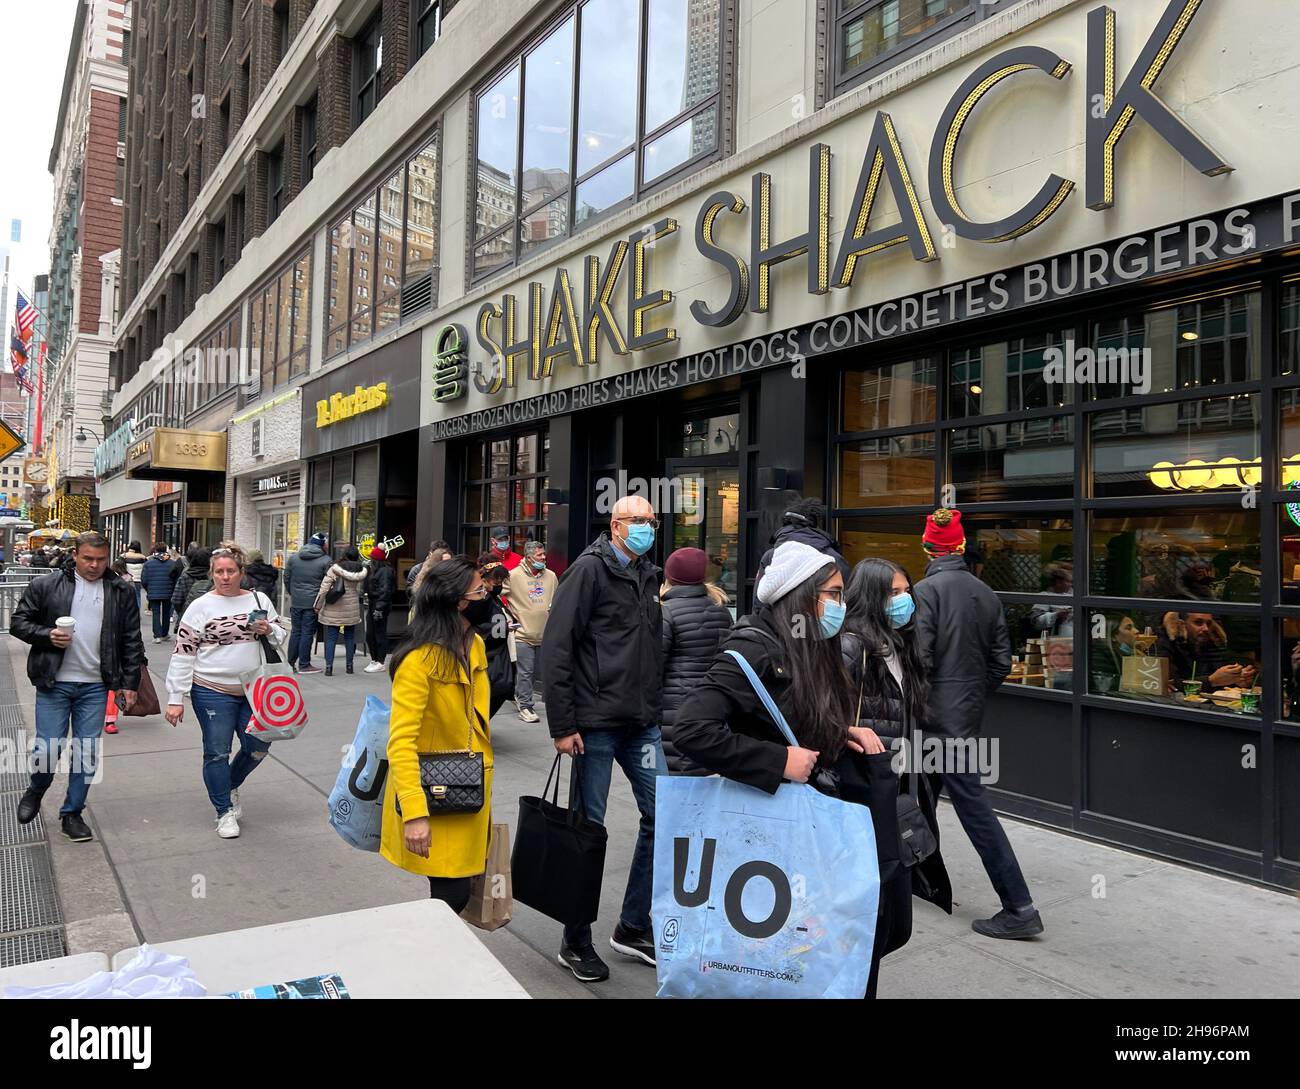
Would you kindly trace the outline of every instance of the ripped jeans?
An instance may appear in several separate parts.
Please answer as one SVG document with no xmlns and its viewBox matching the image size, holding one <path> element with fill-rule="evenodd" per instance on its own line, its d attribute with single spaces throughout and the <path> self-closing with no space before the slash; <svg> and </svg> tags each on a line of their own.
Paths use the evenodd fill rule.
<svg viewBox="0 0 1300 1089">
<path fill-rule="evenodd" d="M 202 732 L 203 748 L 203 777 L 209 796 L 218 816 L 231 808 L 230 791 L 238 789 L 269 751 L 270 744 L 249 736 L 244 729 L 251 716 L 251 708 L 245 697 L 226 694 L 196 685 L 191 690 L 191 701 Z M 240 741 L 240 751 L 233 761 L 229 759 L 236 732 Z"/>
</svg>

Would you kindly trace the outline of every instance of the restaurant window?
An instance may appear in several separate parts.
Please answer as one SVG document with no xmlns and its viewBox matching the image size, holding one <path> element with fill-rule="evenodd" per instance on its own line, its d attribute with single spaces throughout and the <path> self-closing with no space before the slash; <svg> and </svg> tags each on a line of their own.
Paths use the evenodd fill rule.
<svg viewBox="0 0 1300 1089">
<path fill-rule="evenodd" d="M 507 528 L 514 550 L 521 553 L 526 540 L 544 540 L 546 518 L 549 459 L 549 436 L 546 432 L 532 431 L 506 437 L 473 441 L 466 446 L 466 456 L 461 550 L 473 559 L 490 548 L 490 530 L 500 525 Z"/>
<path fill-rule="evenodd" d="M 442 0 L 411 0 L 411 14 L 410 18 L 411 60 L 412 64 L 424 55 L 438 38 L 441 30 Z"/>
<path fill-rule="evenodd" d="M 477 279 L 526 256 L 610 210 L 632 202 L 649 189 L 717 157 L 720 151 L 721 103 L 722 0 L 583 0 L 496 76 L 476 97 L 475 216 L 471 273 Z"/>
<path fill-rule="evenodd" d="M 311 534 L 322 533 L 326 535 L 334 555 L 339 556 L 347 543 L 357 542 L 368 536 L 375 538 L 378 530 L 379 447 L 370 446 L 312 461 L 309 479 L 308 518 Z M 351 486 L 353 505 L 344 502 L 345 488 Z"/>
<path fill-rule="evenodd" d="M 1283 284 L 1280 313 L 1278 373 L 1284 376 L 1300 376 L 1300 281 Z"/>
<path fill-rule="evenodd" d="M 829 0 L 834 14 L 832 49 L 833 94 L 837 94 L 921 48 L 927 48 L 942 37 L 960 31 L 998 8 L 998 0 L 839 0 Z"/>
<path fill-rule="evenodd" d="M 269 393 L 308 371 L 311 261 L 310 249 L 305 249 L 250 297 L 250 359 L 259 372 L 262 392 Z"/>
<path fill-rule="evenodd" d="M 356 37 L 353 65 L 353 129 L 357 128 L 375 109 L 382 95 L 382 53 L 383 45 L 381 12 L 377 9 L 375 14 Z"/>
</svg>

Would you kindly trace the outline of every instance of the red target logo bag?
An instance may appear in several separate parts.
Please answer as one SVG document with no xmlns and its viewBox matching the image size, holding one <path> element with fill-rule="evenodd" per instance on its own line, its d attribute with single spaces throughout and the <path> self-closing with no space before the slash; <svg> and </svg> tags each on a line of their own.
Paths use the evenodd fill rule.
<svg viewBox="0 0 1300 1089">
<path fill-rule="evenodd" d="M 268 742 L 295 739 L 306 726 L 308 718 L 303 697 L 297 681 L 293 676 L 275 672 L 267 661 L 264 640 L 258 639 L 259 645 L 262 649 L 262 664 L 258 669 L 240 674 L 247 700 L 252 708 L 252 715 L 245 729 L 249 735 Z"/>
</svg>

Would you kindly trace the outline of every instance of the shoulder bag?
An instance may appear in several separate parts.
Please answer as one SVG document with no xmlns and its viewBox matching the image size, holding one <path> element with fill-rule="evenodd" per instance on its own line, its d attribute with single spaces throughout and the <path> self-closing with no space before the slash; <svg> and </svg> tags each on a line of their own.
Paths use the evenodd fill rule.
<svg viewBox="0 0 1300 1089">
<path fill-rule="evenodd" d="M 473 813 L 482 810 L 485 801 L 484 764 L 483 753 L 472 751 L 473 719 L 479 715 L 476 709 L 472 709 L 473 691 L 472 673 L 467 711 L 472 710 L 466 747 L 462 750 L 449 750 L 417 754 L 421 786 L 424 792 L 430 817 L 456 813 Z"/>
</svg>

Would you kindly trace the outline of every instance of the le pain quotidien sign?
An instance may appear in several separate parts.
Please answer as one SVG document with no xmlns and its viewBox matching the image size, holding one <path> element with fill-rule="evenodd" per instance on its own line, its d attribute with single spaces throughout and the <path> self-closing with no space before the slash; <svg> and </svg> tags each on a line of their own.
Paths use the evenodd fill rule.
<svg viewBox="0 0 1300 1089">
<path fill-rule="evenodd" d="M 772 240 L 773 178 L 762 170 L 752 175 L 749 195 L 719 189 L 696 208 L 694 249 L 726 276 L 725 298 L 690 300 L 686 310 L 701 327 L 726 328 L 748 313 L 769 314 L 774 301 L 771 270 L 786 261 L 805 261 L 809 294 L 826 295 L 849 288 L 874 255 L 902 246 L 919 262 L 936 262 L 940 257 L 892 116 L 883 110 L 876 113 L 844 220 L 849 226 L 835 247 L 831 245 L 831 168 L 833 149 L 823 142 L 809 148 L 806 230 L 784 240 Z M 654 322 L 655 312 L 676 302 L 676 292 L 653 284 L 651 258 L 682 242 L 678 220 L 666 217 L 612 243 L 607 256 L 586 255 L 580 285 L 565 267 L 557 268 L 551 286 L 532 280 L 522 301 L 512 292 L 482 304 L 475 319 L 474 342 L 483 357 L 471 366 L 469 333 L 460 325 L 448 325 L 439 332 L 434 371 L 434 400 L 453 403 L 467 395 L 469 383 L 488 397 L 550 378 L 561 361 L 580 368 L 598 365 L 604 349 L 621 358 L 677 341 L 677 329 Z M 1115 63 L 1116 13 L 1105 5 L 1088 13 L 1084 204 L 1095 212 L 1114 207 L 1118 150 L 1136 120 L 1144 121 L 1201 174 L 1216 177 L 1234 169 L 1151 90 L 1178 50 L 1202 0 L 1171 0 L 1129 71 L 1120 72 Z M 1002 50 L 972 71 L 948 100 L 931 140 L 927 178 L 933 215 L 958 238 L 977 245 L 1009 242 L 1036 230 L 1067 206 L 1077 182 L 1052 173 L 1024 206 L 995 221 L 974 220 L 958 198 L 955 165 L 975 108 L 1005 80 L 1027 71 L 1062 82 L 1073 65 L 1048 47 L 1025 45 Z M 1055 294 L 1052 280 L 1015 286 L 1012 275 L 1000 273 L 844 316 L 856 339 L 832 347 L 845 347 L 1013 306 L 1018 295 L 1025 303 L 1047 300 Z M 1103 245 L 1082 252 L 1090 262 L 1070 292 L 1104 286 L 1101 253 L 1115 281 L 1130 282 L 1174 270 L 1177 254 L 1190 249 L 1191 264 L 1255 247 L 1258 227 L 1238 218 L 1200 222 L 1199 234 L 1180 247 L 1168 238 L 1147 255 L 1145 272 L 1134 242 L 1117 255 Z M 726 217 L 748 217 L 748 252 L 732 252 L 717 241 L 718 224 Z M 869 224 L 884 185 L 900 215 L 899 222 L 875 228 Z M 862 338 L 862 315 L 879 311 L 883 320 Z M 631 373 L 610 380 L 614 384 L 648 382 Z"/>
</svg>

